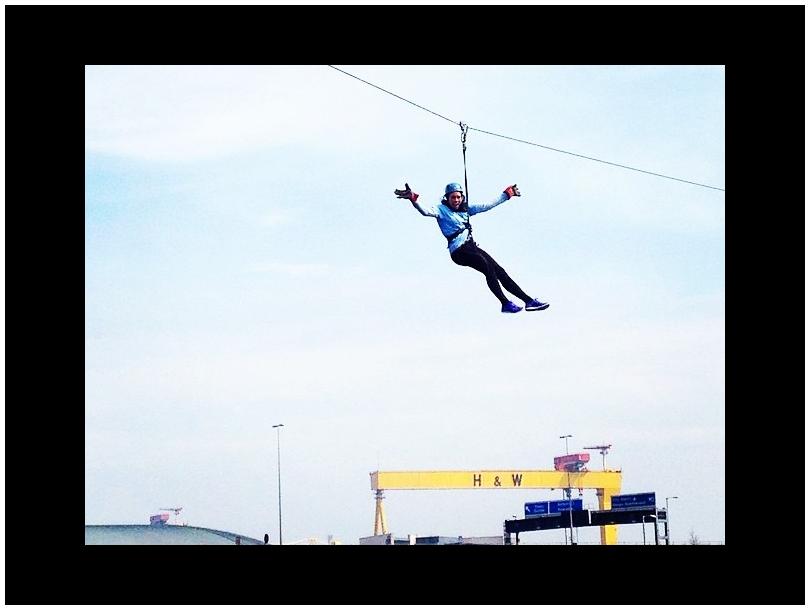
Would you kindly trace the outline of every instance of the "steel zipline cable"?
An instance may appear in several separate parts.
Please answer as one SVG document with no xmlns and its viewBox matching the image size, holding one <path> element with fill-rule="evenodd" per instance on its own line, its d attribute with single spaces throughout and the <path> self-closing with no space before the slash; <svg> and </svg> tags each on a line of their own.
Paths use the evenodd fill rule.
<svg viewBox="0 0 810 610">
<path fill-rule="evenodd" d="M 585 159 L 617 167 L 698 186 L 720 191 L 725 192 L 724 188 L 717 187 L 679 178 L 645 170 L 584 155 L 500 134 L 464 125 L 469 130 L 474 131 L 542 148 L 556 152 L 566 154 Z M 329 64 L 328 67 L 347 75 L 421 109 L 456 125 L 462 124 L 422 106 L 343 70 Z"/>
<path fill-rule="evenodd" d="M 457 125 L 459 123 L 452 120 L 409 100 L 371 83 L 331 65 L 327 66 L 347 75 L 393 96 L 417 107 L 450 122 Z"/>
</svg>

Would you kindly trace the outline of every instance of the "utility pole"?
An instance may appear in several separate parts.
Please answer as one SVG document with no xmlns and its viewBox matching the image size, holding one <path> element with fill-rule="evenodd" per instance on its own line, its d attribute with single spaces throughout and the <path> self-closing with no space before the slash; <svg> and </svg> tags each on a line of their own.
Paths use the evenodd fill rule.
<svg viewBox="0 0 810 610">
<path fill-rule="evenodd" d="M 678 496 L 673 496 L 669 497 L 666 497 L 665 501 L 666 503 L 666 545 L 670 545 L 671 528 L 670 525 L 670 515 L 669 510 L 668 503 L 670 499 L 678 499 Z"/>
<path fill-rule="evenodd" d="M 570 471 L 566 467 L 567 474 L 568 486 L 566 492 L 569 504 L 569 521 L 570 527 L 569 531 L 571 545 L 575 544 L 573 536 L 573 515 L 572 517 L 573 510 L 571 494 Z M 562 435 L 558 438 L 565 440 L 566 452 L 565 454 L 568 455 L 568 438 L 572 437 L 571 433 L 566 435 Z"/>
<path fill-rule="evenodd" d="M 277 430 L 277 458 L 278 480 L 278 502 L 279 524 L 279 545 L 282 545 L 282 514 L 281 491 L 281 481 L 280 458 L 280 428 L 284 426 L 284 423 L 271 426 Z"/>
</svg>

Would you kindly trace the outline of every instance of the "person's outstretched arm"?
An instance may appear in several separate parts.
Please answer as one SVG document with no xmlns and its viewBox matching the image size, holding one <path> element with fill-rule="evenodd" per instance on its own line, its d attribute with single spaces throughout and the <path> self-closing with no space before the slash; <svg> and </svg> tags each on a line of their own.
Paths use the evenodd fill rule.
<svg viewBox="0 0 810 610">
<path fill-rule="evenodd" d="M 516 196 L 521 196 L 516 184 L 515 184 L 508 187 L 494 200 L 488 203 L 480 204 L 468 204 L 469 215 L 472 215 L 489 210 L 506 201 Z"/>
<path fill-rule="evenodd" d="M 408 199 L 412 204 L 416 210 L 420 212 L 423 216 L 438 217 L 438 212 L 432 207 L 424 207 L 417 202 L 419 195 L 418 193 L 413 192 L 407 183 L 405 183 L 405 189 L 395 189 L 394 192 L 398 199 L 399 198 Z"/>
</svg>

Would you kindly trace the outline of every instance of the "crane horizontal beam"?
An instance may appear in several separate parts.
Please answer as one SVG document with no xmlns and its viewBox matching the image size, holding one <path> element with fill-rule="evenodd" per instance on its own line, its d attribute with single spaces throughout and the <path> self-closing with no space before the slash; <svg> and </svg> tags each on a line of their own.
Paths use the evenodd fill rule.
<svg viewBox="0 0 810 610">
<path fill-rule="evenodd" d="M 554 489 L 570 488 L 591 489 L 621 489 L 622 471 L 599 471 L 567 472 L 550 470 L 474 470 L 469 471 L 376 471 L 370 473 L 372 490 L 395 489 Z"/>
</svg>

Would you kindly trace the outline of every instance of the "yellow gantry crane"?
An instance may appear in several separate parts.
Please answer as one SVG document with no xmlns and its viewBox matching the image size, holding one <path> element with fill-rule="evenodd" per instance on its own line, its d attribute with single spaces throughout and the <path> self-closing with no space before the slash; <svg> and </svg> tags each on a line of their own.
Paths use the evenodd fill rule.
<svg viewBox="0 0 810 610">
<path fill-rule="evenodd" d="M 569 472 L 556 470 L 480 470 L 476 471 L 378 471 L 370 472 L 371 488 L 375 493 L 376 507 L 375 513 L 374 535 L 388 534 L 383 504 L 383 490 L 480 489 L 595 489 L 598 498 L 600 511 L 611 509 L 611 496 L 620 493 L 622 472 L 618 470 Z M 617 544 L 617 526 L 613 525 L 600 526 L 601 544 Z"/>
</svg>

